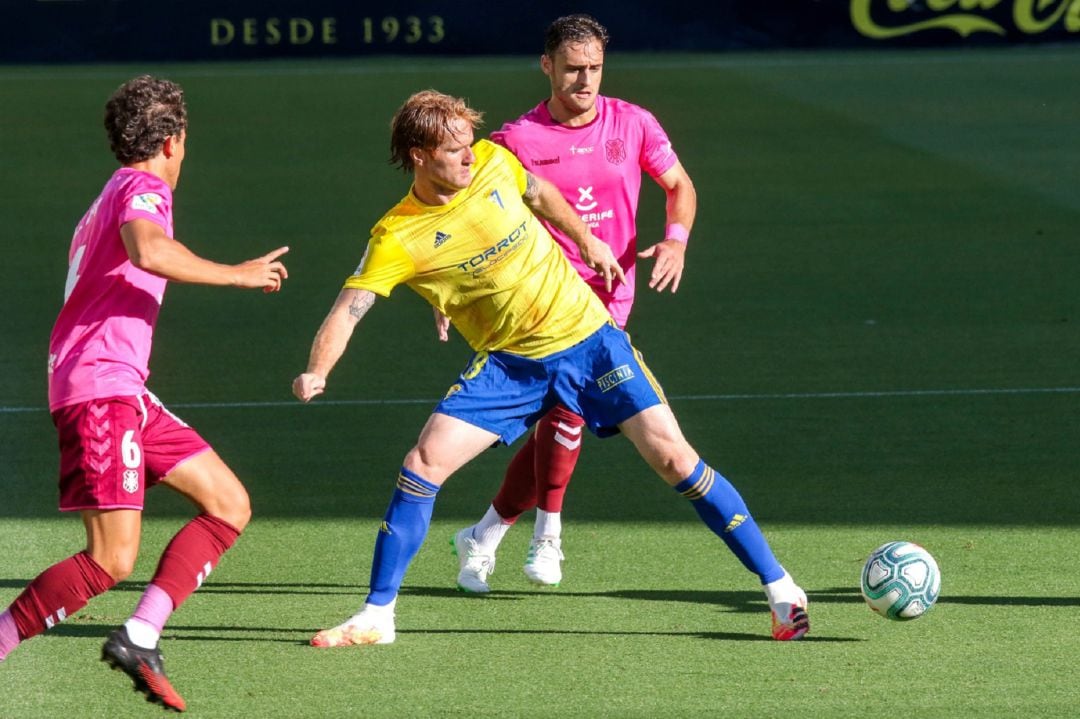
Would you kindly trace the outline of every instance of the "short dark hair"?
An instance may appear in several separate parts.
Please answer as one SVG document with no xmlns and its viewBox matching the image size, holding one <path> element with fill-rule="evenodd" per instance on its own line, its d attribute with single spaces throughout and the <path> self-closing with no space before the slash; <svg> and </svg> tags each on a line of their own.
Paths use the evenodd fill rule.
<svg viewBox="0 0 1080 719">
<path fill-rule="evenodd" d="M 592 16 L 585 14 L 574 14 L 557 18 L 548 26 L 545 37 L 545 54 L 550 57 L 566 42 L 581 43 L 594 39 L 600 42 L 602 49 L 606 49 L 609 38 L 608 30 Z"/>
<path fill-rule="evenodd" d="M 391 123 L 391 155 L 390 162 L 407 172 L 413 169 L 413 161 L 409 152 L 414 146 L 429 150 L 436 148 L 442 141 L 446 134 L 452 131 L 451 123 L 458 119 L 464 120 L 474 129 L 482 125 L 482 113 L 469 107 L 464 99 L 444 94 L 434 90 L 424 90 L 411 95 L 396 112 Z"/>
<path fill-rule="evenodd" d="M 119 87 L 106 102 L 104 123 L 112 152 L 122 165 L 143 161 L 155 156 L 161 149 L 165 141 L 169 137 L 181 134 L 187 127 L 187 114 L 182 87 L 174 82 L 144 74 L 130 80 Z"/>
</svg>

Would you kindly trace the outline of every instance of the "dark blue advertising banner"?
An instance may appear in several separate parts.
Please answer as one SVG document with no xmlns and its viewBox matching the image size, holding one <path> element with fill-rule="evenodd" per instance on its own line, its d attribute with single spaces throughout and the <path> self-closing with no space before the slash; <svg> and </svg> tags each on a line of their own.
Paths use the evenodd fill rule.
<svg viewBox="0 0 1080 719">
<path fill-rule="evenodd" d="M 711 51 L 776 48 L 951 46 L 1075 41 L 1080 35 L 1080 0 L 716 0 L 696 4 L 634 0 L 567 3 L 478 3 L 435 1 L 255 0 L 0 0 L 0 62 L 75 62 L 336 57 L 397 54 L 425 55 L 534 54 L 541 45 L 544 27 L 555 17 L 576 11 L 593 14 L 612 30 L 612 51 Z"/>
</svg>

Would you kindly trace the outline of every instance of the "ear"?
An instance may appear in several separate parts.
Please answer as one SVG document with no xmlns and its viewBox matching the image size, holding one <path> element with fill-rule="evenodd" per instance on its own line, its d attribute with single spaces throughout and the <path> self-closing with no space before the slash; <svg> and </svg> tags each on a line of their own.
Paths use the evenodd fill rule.
<svg viewBox="0 0 1080 719">
<path fill-rule="evenodd" d="M 166 138 L 162 147 L 162 153 L 166 159 L 168 159 L 174 156 L 176 152 L 176 145 L 180 137 L 174 135 Z"/>
<path fill-rule="evenodd" d="M 551 58 L 545 53 L 540 56 L 540 67 L 544 74 L 550 77 L 553 67 Z"/>
<path fill-rule="evenodd" d="M 423 157 L 424 155 L 420 147 L 414 147 L 409 149 L 409 154 L 414 166 L 418 167 L 423 165 Z"/>
</svg>

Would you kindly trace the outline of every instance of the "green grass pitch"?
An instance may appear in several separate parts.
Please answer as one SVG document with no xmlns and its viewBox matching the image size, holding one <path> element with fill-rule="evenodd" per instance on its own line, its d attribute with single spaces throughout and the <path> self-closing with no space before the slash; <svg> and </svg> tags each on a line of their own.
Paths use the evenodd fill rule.
<svg viewBox="0 0 1080 719">
<path fill-rule="evenodd" d="M 5 606 L 38 571 L 82 547 L 81 523 L 55 513 L 56 442 L 44 404 L 48 332 L 60 304 L 70 232 L 114 166 L 99 123 L 104 98 L 125 78 L 149 70 L 179 80 L 187 90 L 192 129 L 175 211 L 178 236 L 204 256 L 236 262 L 287 243 L 290 280 L 278 296 L 175 285 L 168 290 L 152 361 L 151 388 L 199 429 L 247 482 L 257 512 L 249 530 L 167 628 L 162 644 L 169 672 L 194 717 L 980 717 L 1075 717 L 1080 583 L 1074 563 L 1080 538 L 1080 373 L 1080 133 L 1080 47 L 987 50 L 692 56 L 609 55 L 604 91 L 646 105 L 662 120 L 698 189 L 700 205 L 683 286 L 675 296 L 640 291 L 630 331 L 666 390 L 692 444 L 739 487 L 781 558 L 809 594 L 813 632 L 802 642 L 782 645 L 768 639 L 768 611 L 760 590 L 681 499 L 653 477 L 624 439 L 588 440 L 566 506 L 564 584 L 551 591 L 531 587 L 521 573 L 531 516 L 505 540 L 490 597 L 458 595 L 446 539 L 485 510 L 512 450 L 491 450 L 454 477 L 440 495 L 431 534 L 405 581 L 395 645 L 332 652 L 305 646 L 312 632 L 348 617 L 365 595 L 372 543 L 402 456 L 470 353 L 460 339 L 438 344 L 427 308 L 404 288 L 371 310 L 321 400 L 308 407 L 290 401 L 289 382 L 303 368 L 312 336 L 345 277 L 358 262 L 372 222 L 407 190 L 407 179 L 387 165 L 389 117 L 407 93 L 429 87 L 469 97 L 492 129 L 543 99 L 547 83 L 530 57 L 210 65 L 0 68 L 0 205 L 5 249 L 0 351 L 0 606 Z M 157 713 L 97 659 L 104 635 L 128 616 L 165 542 L 191 512 L 163 490 L 150 493 L 141 559 L 131 580 L 0 663 L 0 717 L 141 717 Z M 943 571 L 942 599 L 926 617 L 901 625 L 874 616 L 858 596 L 859 567 L 871 549 L 890 539 L 912 539 L 931 549 Z M 645 245 L 662 232 L 662 193 L 646 180 L 638 225 Z"/>
</svg>

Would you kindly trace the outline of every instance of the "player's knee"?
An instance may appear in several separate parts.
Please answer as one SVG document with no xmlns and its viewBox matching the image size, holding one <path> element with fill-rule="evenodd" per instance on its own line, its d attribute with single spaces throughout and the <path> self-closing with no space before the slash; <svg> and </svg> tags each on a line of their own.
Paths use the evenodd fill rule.
<svg viewBox="0 0 1080 719">
<path fill-rule="evenodd" d="M 692 475 L 697 466 L 699 458 L 691 449 L 689 452 L 683 452 L 671 460 L 670 465 L 673 478 L 673 484 L 683 481 Z"/>
<path fill-rule="evenodd" d="M 137 547 L 120 551 L 113 551 L 99 555 L 91 554 L 96 563 L 117 582 L 125 581 L 133 572 L 137 556 Z"/>
<path fill-rule="evenodd" d="M 430 483 L 441 484 L 446 478 L 446 473 L 437 457 L 430 451 L 419 445 L 410 450 L 403 461 L 403 468 L 418 475 Z"/>
<path fill-rule="evenodd" d="M 654 469 L 667 484 L 674 486 L 690 475 L 693 468 L 687 469 L 677 460 L 672 459 L 654 465 Z"/>
<path fill-rule="evenodd" d="M 219 486 L 210 498 L 204 500 L 200 503 L 204 512 L 231 525 L 238 531 L 243 531 L 250 521 L 252 513 L 250 498 L 242 484 L 238 482 L 228 482 L 223 486 Z"/>
<path fill-rule="evenodd" d="M 216 516 L 232 525 L 238 531 L 243 531 L 251 520 L 252 512 L 250 497 L 242 485 L 238 485 L 221 498 Z"/>
<path fill-rule="evenodd" d="M 646 458 L 652 467 L 661 477 L 664 481 L 673 486 L 684 480 L 692 474 L 698 462 L 698 455 L 687 445 L 682 443 L 655 448 L 655 452 Z"/>
</svg>

